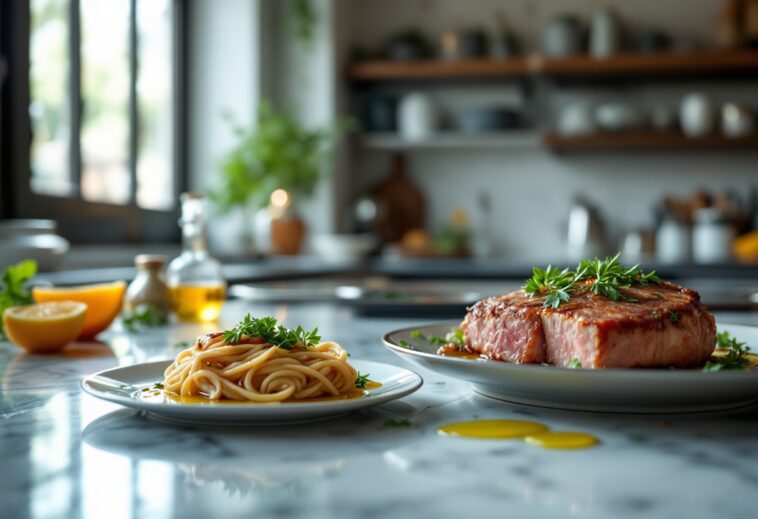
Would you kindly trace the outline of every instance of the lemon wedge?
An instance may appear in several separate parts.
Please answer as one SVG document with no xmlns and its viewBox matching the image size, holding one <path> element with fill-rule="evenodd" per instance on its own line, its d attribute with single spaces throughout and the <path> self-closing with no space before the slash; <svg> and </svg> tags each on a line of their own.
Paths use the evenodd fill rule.
<svg viewBox="0 0 758 519">
<path fill-rule="evenodd" d="M 55 301 L 78 301 L 86 304 L 88 309 L 83 327 L 78 338 L 84 341 L 93 339 L 99 333 L 107 329 L 120 312 L 127 283 L 121 281 L 116 282 L 72 287 L 34 287 L 31 292 L 35 302 L 40 303 Z"/>
<path fill-rule="evenodd" d="M 31 352 L 38 353 L 56 352 L 78 337 L 84 324 L 87 307 L 84 303 L 72 301 L 62 301 L 33 304 L 8 308 L 3 314 L 4 330 L 11 342 Z"/>
</svg>

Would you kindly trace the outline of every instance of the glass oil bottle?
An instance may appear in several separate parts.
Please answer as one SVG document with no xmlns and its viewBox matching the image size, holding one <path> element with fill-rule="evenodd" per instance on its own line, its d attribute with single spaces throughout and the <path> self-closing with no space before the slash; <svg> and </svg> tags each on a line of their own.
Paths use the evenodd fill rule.
<svg viewBox="0 0 758 519">
<path fill-rule="evenodd" d="M 181 219 L 183 252 L 169 264 L 166 277 L 170 295 L 172 309 L 179 320 L 190 321 L 215 321 L 220 313 L 226 297 L 226 283 L 223 276 L 220 263 L 210 255 L 207 248 L 206 235 L 207 206 L 205 198 L 201 195 L 184 192 L 181 196 Z"/>
</svg>

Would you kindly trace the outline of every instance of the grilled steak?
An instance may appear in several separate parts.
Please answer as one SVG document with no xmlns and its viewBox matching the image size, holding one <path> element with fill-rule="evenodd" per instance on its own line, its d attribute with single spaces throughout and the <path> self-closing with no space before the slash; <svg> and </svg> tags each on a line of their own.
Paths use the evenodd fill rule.
<svg viewBox="0 0 758 519">
<path fill-rule="evenodd" d="M 644 286 L 634 286 L 625 290 L 625 294 L 638 302 L 614 302 L 603 296 L 585 292 L 576 293 L 570 301 L 555 308 L 543 306 L 544 297 L 531 297 L 522 290 L 480 301 L 470 308 L 462 325 L 467 347 L 491 359 L 520 363 L 548 363 L 565 367 L 576 359 L 586 368 L 618 368 L 675 366 L 682 367 L 702 365 L 715 349 L 716 329 L 714 318 L 702 304 L 698 292 L 666 282 Z"/>
</svg>

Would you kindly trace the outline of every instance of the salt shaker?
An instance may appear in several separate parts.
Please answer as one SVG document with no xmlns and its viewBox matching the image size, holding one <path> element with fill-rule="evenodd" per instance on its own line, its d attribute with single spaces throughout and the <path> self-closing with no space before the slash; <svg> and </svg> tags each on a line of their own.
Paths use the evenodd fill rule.
<svg viewBox="0 0 758 519">
<path fill-rule="evenodd" d="M 171 307 L 168 289 L 163 274 L 166 261 L 166 257 L 161 255 L 154 255 L 142 254 L 135 257 L 135 264 L 138 270 L 134 280 L 128 286 L 125 297 L 124 306 L 127 311 L 132 311 L 138 306 L 148 304 L 164 315 L 168 317 Z"/>
</svg>

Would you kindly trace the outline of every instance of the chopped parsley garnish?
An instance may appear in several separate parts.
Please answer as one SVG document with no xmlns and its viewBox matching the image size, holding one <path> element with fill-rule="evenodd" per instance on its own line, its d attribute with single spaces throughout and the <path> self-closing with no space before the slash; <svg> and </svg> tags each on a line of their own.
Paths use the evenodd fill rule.
<svg viewBox="0 0 758 519">
<path fill-rule="evenodd" d="M 186 348 L 190 346 L 190 342 L 185 340 L 186 341 L 180 341 L 175 343 L 174 346 L 176 348 Z"/>
<path fill-rule="evenodd" d="M 660 279 L 653 271 L 646 273 L 637 265 L 626 267 L 619 263 L 620 252 L 612 258 L 607 257 L 603 260 L 596 258 L 592 260 L 582 260 L 574 271 L 567 268 L 562 270 L 549 266 L 544 270 L 538 267 L 533 267 L 533 276 L 524 283 L 523 290 L 532 296 L 546 296 L 543 305 L 555 308 L 569 301 L 574 294 L 585 291 L 601 295 L 613 301 L 638 302 L 635 298 L 626 295 L 621 291 L 635 285 L 646 285 L 650 283 L 660 283 Z"/>
<path fill-rule="evenodd" d="M 446 335 L 446 339 L 449 343 L 458 346 L 460 349 L 466 346 L 464 334 L 462 329 L 458 328 L 459 329 L 455 329 Z"/>
<path fill-rule="evenodd" d="M 430 336 L 425 335 L 419 330 L 415 330 L 411 331 L 411 337 L 425 341 L 437 346 L 450 345 L 456 346 L 459 350 L 466 347 L 463 330 L 459 329 L 453 329 L 444 337 L 430 335 Z M 400 345 L 404 347 L 411 347 L 411 345 L 405 341 L 400 340 Z"/>
<path fill-rule="evenodd" d="M 426 341 L 434 345 L 444 345 L 448 343 L 445 338 L 436 336 L 427 336 L 423 334 L 420 330 L 411 330 L 411 337 Z"/>
<path fill-rule="evenodd" d="M 270 344 L 285 349 L 296 347 L 306 348 L 314 346 L 320 342 L 321 338 L 318 334 L 318 327 L 308 332 L 300 326 L 291 330 L 278 323 L 274 317 L 255 318 L 248 313 L 243 320 L 235 327 L 224 332 L 224 341 L 230 344 L 239 344 L 244 337 L 261 338 Z"/>
<path fill-rule="evenodd" d="M 138 331 L 140 327 L 156 327 L 164 325 L 168 323 L 168 318 L 165 312 L 151 304 L 140 304 L 133 309 L 122 314 L 122 323 L 128 332 L 133 333 Z"/>
<path fill-rule="evenodd" d="M 661 316 L 660 312 L 656 310 L 654 310 L 651 312 L 651 316 L 655 318 L 657 318 Z"/>
<path fill-rule="evenodd" d="M 678 322 L 679 318 L 679 314 L 676 312 L 671 311 L 670 316 L 669 316 L 672 323 L 674 323 Z"/>
<path fill-rule="evenodd" d="M 569 368 L 573 369 L 577 369 L 582 368 L 582 365 L 579 359 L 575 358 L 571 360 L 567 366 Z"/>
<path fill-rule="evenodd" d="M 401 347 L 412 349 L 413 347 L 409 342 L 402 339 L 401 338 L 398 342 Z"/>
<path fill-rule="evenodd" d="M 384 421 L 384 427 L 390 427 L 399 428 L 408 427 L 412 427 L 413 425 L 411 421 L 407 419 L 397 419 L 389 418 Z"/>
<path fill-rule="evenodd" d="M 725 370 L 742 370 L 749 366 L 750 363 L 747 357 L 749 349 L 746 343 L 737 341 L 729 332 L 725 331 L 717 333 L 717 347 L 728 350 L 726 354 L 722 356 L 712 356 L 710 360 L 706 362 L 703 368 L 703 372 L 711 372 Z"/>
<path fill-rule="evenodd" d="M 354 385 L 358 388 L 366 388 L 369 381 L 368 377 L 371 375 L 368 373 L 364 375 L 363 375 L 359 372 L 355 381 Z"/>
<path fill-rule="evenodd" d="M 153 389 L 164 389 L 164 386 L 162 382 L 157 382 L 153 384 Z"/>
</svg>

